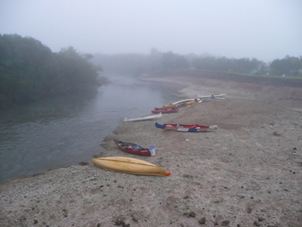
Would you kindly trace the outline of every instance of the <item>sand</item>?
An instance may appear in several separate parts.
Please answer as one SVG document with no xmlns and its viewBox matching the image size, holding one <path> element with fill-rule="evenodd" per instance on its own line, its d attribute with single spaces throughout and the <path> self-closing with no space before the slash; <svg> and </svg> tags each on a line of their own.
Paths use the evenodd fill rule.
<svg viewBox="0 0 302 227">
<path fill-rule="evenodd" d="M 180 109 L 178 113 L 164 115 L 158 122 L 167 123 L 218 125 L 216 132 L 197 133 L 177 132 L 154 128 L 154 120 L 141 122 L 128 122 L 118 127 L 111 136 L 106 137 L 101 144 L 106 150 L 97 156 L 119 156 L 139 158 L 157 165 L 170 172 L 171 176 L 164 177 L 135 175 L 113 172 L 96 167 L 91 164 L 53 170 L 34 177 L 19 178 L 0 183 L 0 226 L 166 226 L 279 226 L 302 226 L 302 102 L 302 89 L 283 86 L 261 86 L 253 83 L 235 82 L 193 77 L 189 80 L 183 77 L 159 76 L 149 77 L 145 75 L 144 80 L 149 80 L 181 84 L 185 87 L 176 94 L 181 99 L 201 95 L 227 93 L 224 98 L 208 99 L 204 102 Z M 156 155 L 152 157 L 136 156 L 120 151 L 113 142 L 113 138 L 137 143 L 145 147 L 156 146 Z"/>
</svg>

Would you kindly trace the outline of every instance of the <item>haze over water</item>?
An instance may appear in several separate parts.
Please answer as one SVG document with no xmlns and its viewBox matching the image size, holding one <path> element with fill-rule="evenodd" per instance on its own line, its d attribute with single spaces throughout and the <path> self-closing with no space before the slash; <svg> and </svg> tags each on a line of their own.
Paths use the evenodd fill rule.
<svg viewBox="0 0 302 227">
<path fill-rule="evenodd" d="M 138 117 L 149 114 L 154 107 L 175 101 L 171 94 L 176 92 L 176 88 L 161 85 L 154 83 L 142 82 L 130 77 L 115 76 L 110 78 L 111 84 L 101 86 L 96 92 L 92 91 L 87 93 L 69 95 L 65 97 L 54 98 L 37 102 L 32 104 L 20 106 L 3 111 L 0 111 L 0 181 L 25 175 L 30 175 L 44 172 L 50 169 L 75 165 L 82 161 L 90 161 L 93 155 L 102 151 L 102 149 L 99 145 L 104 137 L 112 134 L 112 132 L 118 125 L 123 124 L 123 117 Z M 150 127 L 154 127 L 154 122 L 150 120 Z"/>
</svg>

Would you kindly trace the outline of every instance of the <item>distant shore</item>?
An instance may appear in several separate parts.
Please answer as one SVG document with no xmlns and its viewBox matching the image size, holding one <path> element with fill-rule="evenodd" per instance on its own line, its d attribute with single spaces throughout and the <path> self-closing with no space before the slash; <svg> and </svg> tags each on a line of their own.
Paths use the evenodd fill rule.
<svg viewBox="0 0 302 227">
<path fill-rule="evenodd" d="M 78 166 L 53 170 L 39 176 L 12 180 L 0 183 L 0 226 L 118 226 L 196 226 L 302 226 L 302 202 L 302 139 L 301 126 L 302 100 L 297 99 L 302 92 L 302 88 L 286 87 L 279 88 L 235 81 L 226 82 L 207 78 L 166 77 L 146 76 L 143 80 L 170 82 L 185 84 L 185 88 L 180 90 L 176 95 L 181 99 L 194 97 L 200 95 L 226 93 L 227 97 L 214 99 L 187 107 L 182 107 L 178 113 L 166 114 L 158 121 L 162 123 L 170 123 L 218 125 L 218 131 L 206 133 L 188 133 L 167 131 L 153 127 L 155 121 L 131 122 L 118 126 L 113 135 L 104 138 L 103 146 L 106 150 L 100 156 L 121 156 L 138 158 L 155 164 L 171 172 L 171 176 L 164 177 L 152 176 L 140 176 L 107 171 L 92 165 Z M 113 142 L 113 138 L 134 142 L 146 147 L 156 146 L 156 155 L 152 157 L 134 156 L 119 150 Z"/>
</svg>

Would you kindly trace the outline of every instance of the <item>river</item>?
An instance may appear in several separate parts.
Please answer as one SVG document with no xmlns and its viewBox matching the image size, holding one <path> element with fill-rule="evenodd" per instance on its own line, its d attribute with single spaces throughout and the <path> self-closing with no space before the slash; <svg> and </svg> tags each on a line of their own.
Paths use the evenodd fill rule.
<svg viewBox="0 0 302 227">
<path fill-rule="evenodd" d="M 178 87 L 156 83 L 140 81 L 134 78 L 120 75 L 111 75 L 109 79 L 111 83 L 100 87 L 95 91 L 69 95 L 62 97 L 52 98 L 25 105 L 21 105 L 6 110 L 0 111 L 0 181 L 17 177 L 38 174 L 53 169 L 75 165 L 82 161 L 89 161 L 93 155 L 101 152 L 103 148 L 99 145 L 104 137 L 112 134 L 112 132 L 118 125 L 123 124 L 123 117 L 131 118 L 151 114 L 152 108 L 178 100 L 170 94 L 177 92 Z"/>
</svg>

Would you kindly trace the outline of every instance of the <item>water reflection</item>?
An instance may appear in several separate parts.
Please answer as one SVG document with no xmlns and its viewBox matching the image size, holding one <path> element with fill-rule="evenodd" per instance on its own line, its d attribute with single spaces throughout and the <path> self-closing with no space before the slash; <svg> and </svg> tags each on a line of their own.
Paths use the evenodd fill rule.
<svg viewBox="0 0 302 227">
<path fill-rule="evenodd" d="M 133 78 L 128 78 L 121 76 L 110 76 L 111 84 L 102 86 L 97 89 L 98 90 L 44 100 L 28 105 L 19 106 L 5 111 L 0 111 L 0 181 L 24 175 L 29 175 L 46 171 L 50 169 L 69 166 L 84 161 L 88 161 L 95 153 L 99 153 L 102 149 L 99 145 L 101 140 L 106 136 L 111 134 L 114 129 L 123 122 L 123 117 L 135 117 L 150 114 L 152 109 L 156 106 L 160 106 L 164 103 L 172 101 L 170 94 L 175 93 L 176 87 L 159 86 L 159 84 L 149 83 L 139 81 Z"/>
</svg>

